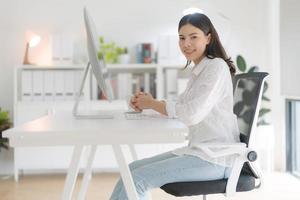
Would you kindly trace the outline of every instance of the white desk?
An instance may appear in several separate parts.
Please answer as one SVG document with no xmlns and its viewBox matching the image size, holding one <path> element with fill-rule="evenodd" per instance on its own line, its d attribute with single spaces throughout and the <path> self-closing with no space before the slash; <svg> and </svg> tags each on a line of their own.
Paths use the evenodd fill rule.
<svg viewBox="0 0 300 200">
<path fill-rule="evenodd" d="M 66 179 L 62 199 L 65 200 L 71 200 L 79 169 L 79 162 L 85 145 L 86 146 L 92 146 L 85 172 L 78 199 L 84 199 L 91 173 L 91 168 L 94 157 L 96 151 L 97 145 L 112 145 L 120 170 L 121 175 L 129 198 L 131 200 L 137 199 L 137 195 L 129 169 L 121 147 L 122 144 L 130 144 L 173 143 L 179 143 L 184 142 L 188 130 L 186 126 L 178 120 L 170 119 L 156 118 L 144 120 L 126 120 L 122 111 L 116 111 L 114 119 L 82 119 L 78 120 L 74 118 L 70 112 L 57 113 L 53 115 L 40 118 L 3 132 L 3 136 L 9 138 L 9 142 L 12 147 L 29 146 L 49 146 L 70 145 L 74 146 L 73 155 Z"/>
</svg>

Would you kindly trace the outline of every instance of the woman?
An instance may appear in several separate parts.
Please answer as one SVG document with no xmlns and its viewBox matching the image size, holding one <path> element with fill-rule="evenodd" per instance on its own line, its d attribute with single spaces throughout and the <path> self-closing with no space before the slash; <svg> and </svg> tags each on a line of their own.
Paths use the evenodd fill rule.
<svg viewBox="0 0 300 200">
<path fill-rule="evenodd" d="M 239 134 L 236 117 L 233 113 L 233 94 L 232 81 L 231 77 L 235 74 L 235 69 L 230 59 L 226 54 L 215 29 L 208 17 L 203 14 L 197 13 L 184 16 L 180 21 L 178 29 L 179 35 L 179 46 L 187 61 L 186 67 L 192 62 L 194 63 L 190 79 L 184 92 L 181 94 L 176 102 L 155 100 L 150 94 L 144 93 L 136 94 L 131 100 L 131 107 L 138 111 L 145 109 L 152 109 L 165 115 L 171 118 L 176 117 L 183 122 L 189 127 L 189 142 L 188 146 L 168 152 L 146 159 L 135 161 L 129 165 L 136 188 L 140 199 L 148 199 L 147 194 L 150 189 L 160 187 L 165 184 L 175 182 L 212 180 L 221 179 L 228 176 L 233 163 L 233 156 L 222 157 L 215 159 L 210 157 L 198 148 L 202 143 L 209 142 L 239 142 Z M 117 183 L 110 200 L 121 200 L 128 199 L 121 178 Z"/>
</svg>

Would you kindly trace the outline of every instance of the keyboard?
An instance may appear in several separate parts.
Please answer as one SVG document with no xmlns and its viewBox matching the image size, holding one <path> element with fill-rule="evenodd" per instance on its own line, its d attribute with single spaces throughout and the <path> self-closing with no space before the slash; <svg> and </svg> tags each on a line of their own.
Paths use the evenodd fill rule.
<svg viewBox="0 0 300 200">
<path fill-rule="evenodd" d="M 131 111 L 127 111 L 129 112 L 124 112 L 125 118 L 125 119 L 130 120 L 138 120 L 160 118 L 167 118 L 167 117 L 162 115 L 158 113 L 150 113 L 152 114 L 139 112 Z"/>
<path fill-rule="evenodd" d="M 74 114 L 75 118 L 80 119 L 113 119 L 114 117 L 114 113 L 113 111 L 99 110 L 88 110 L 90 111 L 86 111 Z"/>
</svg>

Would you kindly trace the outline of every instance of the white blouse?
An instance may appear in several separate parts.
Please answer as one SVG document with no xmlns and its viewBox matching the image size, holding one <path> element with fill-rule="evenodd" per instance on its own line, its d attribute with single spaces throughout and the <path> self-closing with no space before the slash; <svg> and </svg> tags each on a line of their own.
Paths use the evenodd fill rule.
<svg viewBox="0 0 300 200">
<path fill-rule="evenodd" d="M 189 142 L 188 146 L 174 150 L 173 153 L 177 155 L 184 155 L 184 154 L 196 156 L 207 161 L 224 166 L 232 167 L 234 155 L 216 158 L 212 158 L 196 147 L 206 142 L 225 142 L 227 143 L 240 142 L 239 137 L 239 133 L 236 116 L 233 112 L 233 92 L 231 75 L 227 64 L 223 59 L 219 58 L 209 59 L 211 58 L 204 57 L 199 64 L 193 67 L 190 79 L 184 92 L 178 97 L 177 101 L 166 101 L 166 109 L 167 113 L 170 118 L 177 118 L 184 122 L 189 128 Z"/>
</svg>

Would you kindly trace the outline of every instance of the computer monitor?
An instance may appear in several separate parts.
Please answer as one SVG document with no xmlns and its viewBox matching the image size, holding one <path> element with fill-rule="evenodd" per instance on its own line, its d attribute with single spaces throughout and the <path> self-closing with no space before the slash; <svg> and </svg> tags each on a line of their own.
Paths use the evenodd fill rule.
<svg viewBox="0 0 300 200">
<path fill-rule="evenodd" d="M 96 79 L 97 84 L 108 101 L 112 101 L 114 97 L 112 88 L 110 80 L 103 56 L 100 58 L 98 58 L 98 36 L 95 25 L 86 8 L 84 8 L 84 18 L 86 33 L 87 46 L 88 54 L 89 61 L 86 67 L 83 79 L 80 88 L 80 90 L 76 97 L 74 106 L 73 111 L 74 116 L 78 118 L 112 118 L 112 115 L 108 114 L 95 113 L 95 112 L 91 113 L 87 112 L 83 114 L 78 113 L 78 108 L 80 97 L 82 94 L 83 88 L 88 72 L 90 68 L 92 73 Z"/>
<path fill-rule="evenodd" d="M 109 76 L 108 75 L 108 70 L 107 70 L 103 56 L 99 59 L 98 58 L 99 44 L 98 39 L 99 35 L 97 34 L 96 27 L 86 8 L 84 8 L 84 18 L 86 31 L 87 39 L 87 47 L 89 60 L 92 67 L 92 71 L 97 81 L 98 86 L 100 87 L 102 91 L 109 101 L 113 101 L 113 94 Z"/>
</svg>

